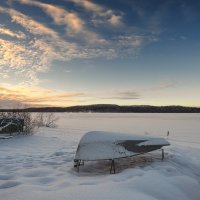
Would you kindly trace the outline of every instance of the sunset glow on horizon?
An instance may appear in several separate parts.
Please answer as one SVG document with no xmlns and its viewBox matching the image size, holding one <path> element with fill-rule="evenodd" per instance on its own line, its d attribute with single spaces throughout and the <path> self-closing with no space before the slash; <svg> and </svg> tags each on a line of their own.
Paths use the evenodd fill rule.
<svg viewBox="0 0 200 200">
<path fill-rule="evenodd" d="M 59 106 L 63 107 L 77 105 L 102 104 L 135 105 L 153 105 L 158 106 L 175 105 L 200 107 L 200 33 L 200 2 L 185 0 L 181 1 L 177 0 L 152 1 L 120 0 L 113 1 L 95 0 L 62 0 L 58 1 L 46 0 L 2 0 L 0 4 L 0 108 L 14 108 L 18 105 L 41 107 L 42 106 Z"/>
</svg>

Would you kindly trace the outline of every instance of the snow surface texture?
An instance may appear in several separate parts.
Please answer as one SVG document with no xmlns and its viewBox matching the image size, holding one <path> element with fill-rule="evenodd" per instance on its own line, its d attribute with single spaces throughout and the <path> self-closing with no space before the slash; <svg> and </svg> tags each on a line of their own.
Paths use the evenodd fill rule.
<svg viewBox="0 0 200 200">
<path fill-rule="evenodd" d="M 9 139 L 0 139 L 0 200 L 61 200 L 65 199 L 70 200 L 100 200 L 104 199 L 115 200 L 129 199 L 144 200 L 172 200 L 176 199 L 187 200 L 200 200 L 200 114 L 121 114 L 67 113 L 65 114 L 59 114 L 60 118 L 58 128 L 54 129 L 46 128 L 40 129 L 39 132 L 32 136 L 20 136 Z M 79 174 L 73 167 L 73 161 L 78 143 L 82 136 L 87 132 L 93 130 L 134 133 L 142 135 L 166 137 L 167 131 L 170 133 L 168 139 L 171 145 L 165 148 L 165 158 L 163 162 L 161 159 L 161 153 L 159 150 L 152 153 L 130 158 L 116 160 L 116 170 L 117 174 L 111 175 L 109 173 L 110 161 L 85 162 L 85 166 L 80 167 Z"/>
</svg>

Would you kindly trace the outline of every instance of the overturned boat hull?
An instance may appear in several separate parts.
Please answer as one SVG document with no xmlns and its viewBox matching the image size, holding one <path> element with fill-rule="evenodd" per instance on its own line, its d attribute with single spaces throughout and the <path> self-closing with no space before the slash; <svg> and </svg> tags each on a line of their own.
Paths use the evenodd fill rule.
<svg viewBox="0 0 200 200">
<path fill-rule="evenodd" d="M 87 133 L 82 137 L 78 146 L 77 151 L 75 156 L 75 160 L 87 161 L 104 160 L 112 160 L 114 159 L 128 157 L 137 155 L 153 151 L 159 149 L 160 149 L 164 146 L 170 145 L 168 144 L 170 143 L 163 138 L 160 138 L 144 136 L 139 136 L 131 134 L 118 133 L 98 131 L 93 131 Z"/>
</svg>

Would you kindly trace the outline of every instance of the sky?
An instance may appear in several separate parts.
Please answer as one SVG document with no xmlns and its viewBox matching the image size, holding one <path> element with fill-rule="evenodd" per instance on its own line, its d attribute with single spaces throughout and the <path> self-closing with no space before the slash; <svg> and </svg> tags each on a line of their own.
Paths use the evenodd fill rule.
<svg viewBox="0 0 200 200">
<path fill-rule="evenodd" d="M 97 104 L 142 105 L 152 105 L 159 106 L 171 105 L 194 106 L 200 107 L 200 1 L 188 0 L 100 0 L 0 0 L 0 108 L 15 108 L 22 105 L 27 107 L 50 106 L 65 106 Z"/>
</svg>

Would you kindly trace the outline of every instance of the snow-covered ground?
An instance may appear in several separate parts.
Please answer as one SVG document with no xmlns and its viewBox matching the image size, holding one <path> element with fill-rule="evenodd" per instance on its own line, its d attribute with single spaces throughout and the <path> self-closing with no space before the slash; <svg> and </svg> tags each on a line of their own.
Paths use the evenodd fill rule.
<svg viewBox="0 0 200 200">
<path fill-rule="evenodd" d="M 177 199 L 186 200 L 200 200 L 200 114 L 120 114 L 78 113 L 64 113 L 58 114 L 60 117 L 58 124 L 58 128 L 53 129 L 47 128 L 42 128 L 34 136 L 19 136 L 9 139 L 0 139 L 0 200 L 61 200 L 65 199 L 70 200 L 109 199 L 120 200 L 124 199 L 149 200 L 173 200 Z M 161 161 L 161 151 L 156 151 L 150 154 L 124 159 L 117 160 L 116 166 L 117 174 L 111 176 L 109 173 L 110 161 L 86 162 L 85 166 L 81 167 L 78 174 L 73 167 L 73 161 L 78 143 L 83 134 L 92 130 L 111 131 L 139 134 L 139 135 L 160 136 L 166 137 L 167 131 L 169 131 L 169 135 L 168 139 L 171 144 L 171 146 L 165 148 L 165 160 Z"/>
</svg>

